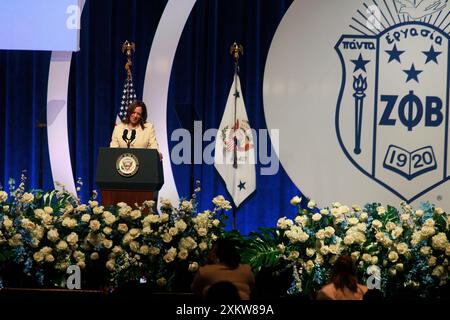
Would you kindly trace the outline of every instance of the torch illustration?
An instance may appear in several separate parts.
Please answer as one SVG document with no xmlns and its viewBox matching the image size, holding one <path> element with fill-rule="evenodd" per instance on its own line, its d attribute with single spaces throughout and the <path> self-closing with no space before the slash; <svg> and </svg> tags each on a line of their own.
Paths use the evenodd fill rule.
<svg viewBox="0 0 450 320">
<path fill-rule="evenodd" d="M 366 96 L 365 92 L 367 88 L 367 78 L 360 75 L 358 77 L 354 77 L 353 87 L 355 91 L 353 95 L 355 99 L 355 143 L 354 154 L 361 154 L 361 139 L 362 119 L 364 100 Z"/>
</svg>

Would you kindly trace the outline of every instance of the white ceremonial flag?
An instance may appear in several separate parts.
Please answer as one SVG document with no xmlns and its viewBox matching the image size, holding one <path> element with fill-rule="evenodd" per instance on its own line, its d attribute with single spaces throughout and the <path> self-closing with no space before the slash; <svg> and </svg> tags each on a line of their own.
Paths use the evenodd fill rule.
<svg viewBox="0 0 450 320">
<path fill-rule="evenodd" d="M 255 191 L 256 187 L 255 160 L 255 155 L 253 133 L 250 126 L 247 115 L 240 84 L 239 76 L 236 74 L 230 90 L 225 109 L 216 138 L 214 164 L 216 169 L 223 179 L 236 207 L 239 207 L 244 200 Z"/>
</svg>

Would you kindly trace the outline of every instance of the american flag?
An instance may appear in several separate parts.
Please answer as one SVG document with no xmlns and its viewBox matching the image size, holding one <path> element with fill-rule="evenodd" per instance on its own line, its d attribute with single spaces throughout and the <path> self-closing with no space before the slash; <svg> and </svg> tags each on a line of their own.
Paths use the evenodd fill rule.
<svg viewBox="0 0 450 320">
<path fill-rule="evenodd" d="M 134 89 L 133 82 L 131 77 L 127 77 L 124 84 L 121 101 L 119 112 L 117 116 L 117 120 L 116 123 L 117 123 L 125 119 L 128 106 L 134 101 L 136 100 L 136 94 Z"/>
</svg>

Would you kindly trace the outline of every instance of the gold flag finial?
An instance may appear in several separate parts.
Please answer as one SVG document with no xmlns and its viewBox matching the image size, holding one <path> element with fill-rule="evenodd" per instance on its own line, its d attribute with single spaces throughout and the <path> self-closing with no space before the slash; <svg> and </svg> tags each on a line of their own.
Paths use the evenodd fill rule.
<svg viewBox="0 0 450 320">
<path fill-rule="evenodd" d="M 242 56 L 243 54 L 243 47 L 242 45 L 238 45 L 235 41 L 231 46 L 230 49 L 230 53 L 235 61 L 238 61 L 241 54 Z"/>
<path fill-rule="evenodd" d="M 131 70 L 132 62 L 131 58 L 132 54 L 135 50 L 135 44 L 127 40 L 123 43 L 122 48 L 122 52 L 126 54 L 127 58 L 127 62 L 125 66 L 126 72 L 127 70 L 127 75 L 128 79 L 132 80 L 132 74 Z"/>
</svg>

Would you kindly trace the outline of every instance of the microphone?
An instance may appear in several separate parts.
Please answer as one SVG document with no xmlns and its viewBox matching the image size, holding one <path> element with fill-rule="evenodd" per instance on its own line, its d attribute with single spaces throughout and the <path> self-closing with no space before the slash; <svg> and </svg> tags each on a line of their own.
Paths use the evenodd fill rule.
<svg viewBox="0 0 450 320">
<path fill-rule="evenodd" d="M 134 141 L 134 140 L 136 136 L 136 131 L 134 128 L 131 133 L 131 135 L 130 142 Z"/>
<path fill-rule="evenodd" d="M 128 133 L 128 129 L 124 129 L 123 133 L 122 138 L 126 143 L 128 139 L 127 137 Z"/>
</svg>

